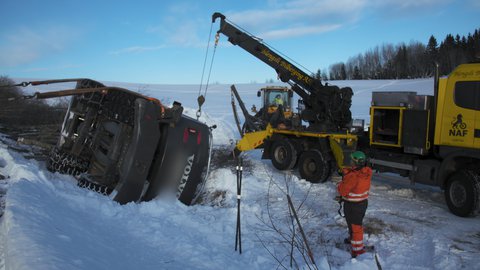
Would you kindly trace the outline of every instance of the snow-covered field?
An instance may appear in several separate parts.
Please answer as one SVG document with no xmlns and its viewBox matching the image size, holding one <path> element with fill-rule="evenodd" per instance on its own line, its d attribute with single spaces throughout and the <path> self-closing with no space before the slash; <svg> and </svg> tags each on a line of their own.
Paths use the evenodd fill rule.
<svg viewBox="0 0 480 270">
<path fill-rule="evenodd" d="M 138 204 L 132 203 L 122 206 L 101 195 L 78 187 L 72 177 L 46 171 L 44 162 L 24 159 L 20 154 L 6 147 L 16 143 L 5 138 L 0 145 L 0 174 L 10 177 L 0 181 L 0 190 L 7 190 L 4 214 L 1 218 L 0 243 L 1 265 L 6 269 L 265 269 L 290 268 L 290 245 L 292 224 L 288 214 L 287 191 L 291 196 L 319 269 L 377 269 L 373 253 L 368 253 L 353 260 L 340 244 L 346 236 L 346 223 L 337 213 L 338 205 L 334 200 L 336 178 L 325 184 L 312 184 L 297 178 L 296 173 L 286 173 L 275 170 L 269 161 L 260 160 L 260 151 L 247 152 L 243 179 L 241 216 L 242 240 L 242 255 L 234 250 L 237 217 L 236 174 L 232 166 L 217 166 L 211 172 L 200 203 L 189 207 L 169 198 L 162 198 Z M 392 176 L 375 175 L 365 222 L 367 244 L 375 245 L 382 269 L 480 269 L 480 218 L 459 218 L 449 213 L 440 189 L 418 185 L 413 187 L 404 179 L 386 179 Z M 238 138 L 231 111 L 229 85 L 210 85 L 200 120 L 219 127 L 214 131 L 215 147 L 230 148 L 232 141 Z M 427 79 L 395 81 L 348 81 L 334 82 L 340 86 L 351 86 L 355 93 L 352 110 L 354 118 L 368 119 L 368 109 L 372 91 L 393 90 L 416 91 L 423 94 L 432 94 L 433 80 Z M 169 104 L 176 100 L 182 102 L 188 115 L 195 116 L 198 85 L 146 85 L 106 82 L 106 84 L 120 86 L 156 97 Z M 255 92 L 263 85 L 236 85 L 248 108 L 253 104 L 260 105 Z M 293 268 L 308 269 L 311 264 L 298 252 L 293 252 Z M 51 85 L 37 89 L 41 91 L 52 90 Z"/>
</svg>

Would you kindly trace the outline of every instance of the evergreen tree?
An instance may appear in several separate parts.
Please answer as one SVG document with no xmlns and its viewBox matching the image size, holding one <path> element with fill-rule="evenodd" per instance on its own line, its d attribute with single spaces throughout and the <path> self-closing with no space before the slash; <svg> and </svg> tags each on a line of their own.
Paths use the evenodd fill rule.
<svg viewBox="0 0 480 270">
<path fill-rule="evenodd" d="M 328 79 L 327 74 L 328 74 L 326 69 L 324 69 L 322 73 L 322 81 L 328 81 Z"/>
<path fill-rule="evenodd" d="M 319 80 L 321 80 L 322 76 L 321 71 L 322 70 L 318 69 L 315 75 L 315 78 Z"/>
<path fill-rule="evenodd" d="M 440 45 L 439 52 L 440 58 L 441 65 L 440 63 L 440 68 L 441 74 L 448 74 L 455 66 L 455 41 L 454 37 L 450 34 L 448 34 L 445 39 Z"/>
<path fill-rule="evenodd" d="M 443 41 L 439 44 L 437 39 L 431 35 L 426 45 L 419 42 L 412 42 L 408 45 L 402 44 L 395 46 L 391 44 L 384 44 L 380 47 L 378 46 L 365 52 L 349 59 L 346 64 L 342 63 L 337 63 L 330 66 L 328 72 L 331 80 L 360 79 L 390 79 L 419 78 L 433 75 L 433 70 L 432 65 L 435 61 L 440 67 L 440 73 L 444 75 L 449 73 L 457 66 L 463 63 L 476 61 L 480 61 L 480 29 L 476 29 L 473 34 L 466 36 L 448 34 Z M 323 76 L 328 75 L 325 70 Z"/>
<path fill-rule="evenodd" d="M 436 38 L 432 35 L 429 39 L 426 49 L 427 62 L 428 61 L 432 63 L 437 62 L 439 61 L 438 56 L 438 44 Z"/>
<path fill-rule="evenodd" d="M 358 80 L 362 79 L 362 77 L 360 73 L 360 71 L 358 67 L 359 66 L 355 66 L 354 68 L 353 75 L 353 79 Z"/>
<path fill-rule="evenodd" d="M 347 78 L 346 70 L 345 65 L 343 62 L 341 65 L 340 74 L 340 78 L 338 79 L 342 80 L 346 80 Z"/>
<path fill-rule="evenodd" d="M 399 79 L 404 79 L 408 77 L 408 68 L 407 49 L 404 43 L 397 49 L 397 54 L 394 61 L 395 62 L 396 78 Z"/>
<path fill-rule="evenodd" d="M 479 61 L 480 57 L 480 34 L 478 28 L 474 33 L 473 35 L 469 35 L 467 39 L 467 56 L 470 62 L 471 61 Z"/>
</svg>

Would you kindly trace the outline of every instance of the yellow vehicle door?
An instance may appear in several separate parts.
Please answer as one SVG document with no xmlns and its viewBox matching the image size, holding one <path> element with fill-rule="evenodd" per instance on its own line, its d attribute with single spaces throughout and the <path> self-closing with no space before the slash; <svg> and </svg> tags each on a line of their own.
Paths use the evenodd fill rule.
<svg viewBox="0 0 480 270">
<path fill-rule="evenodd" d="M 480 81 L 473 69 L 464 69 L 475 67 L 475 66 L 466 65 L 463 69 L 457 69 L 449 76 L 444 93 L 444 99 L 442 116 L 441 121 L 441 135 L 440 144 L 468 148 L 480 148 L 480 142 Z"/>
</svg>

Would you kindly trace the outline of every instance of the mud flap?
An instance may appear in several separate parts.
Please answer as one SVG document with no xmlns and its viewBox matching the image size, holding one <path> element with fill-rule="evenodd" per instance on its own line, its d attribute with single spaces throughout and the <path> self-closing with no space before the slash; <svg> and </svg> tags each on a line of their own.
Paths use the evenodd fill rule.
<svg viewBox="0 0 480 270">
<path fill-rule="evenodd" d="M 140 98 L 135 101 L 135 123 L 130 144 L 120 168 L 120 177 L 119 182 L 112 194 L 114 200 L 121 204 L 125 204 L 129 202 L 135 202 L 140 200 L 146 184 L 147 177 L 160 137 L 160 132 L 157 117 L 160 108 L 152 102 Z"/>
</svg>

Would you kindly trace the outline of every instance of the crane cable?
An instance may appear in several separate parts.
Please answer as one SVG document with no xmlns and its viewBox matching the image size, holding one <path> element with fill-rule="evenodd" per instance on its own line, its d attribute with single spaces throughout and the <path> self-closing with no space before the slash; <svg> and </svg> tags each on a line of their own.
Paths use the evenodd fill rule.
<svg viewBox="0 0 480 270">
<path fill-rule="evenodd" d="M 211 60 L 208 74 L 207 79 L 205 86 L 204 94 L 203 95 L 201 94 L 203 83 L 205 72 L 210 44 L 211 34 L 212 34 L 213 22 L 210 29 L 206 52 L 203 66 L 201 80 L 198 95 L 197 101 L 198 103 L 198 109 L 196 114 L 197 120 L 198 120 L 201 115 L 201 108 L 205 101 L 208 89 L 210 77 L 213 65 L 215 55 L 217 46 L 219 41 L 219 35 L 218 31 L 215 37 L 214 49 L 213 51 Z"/>
</svg>

